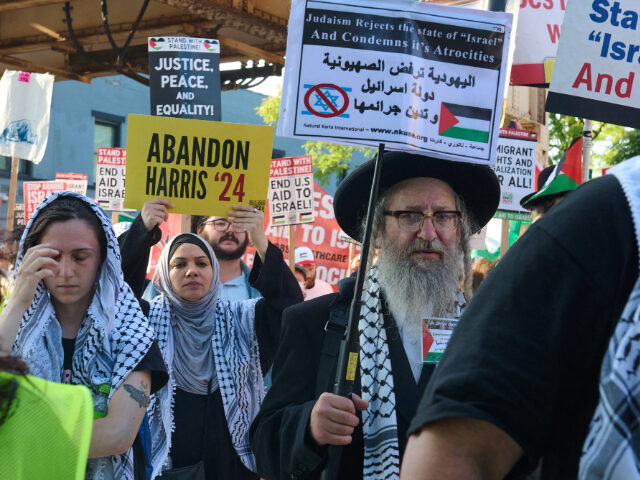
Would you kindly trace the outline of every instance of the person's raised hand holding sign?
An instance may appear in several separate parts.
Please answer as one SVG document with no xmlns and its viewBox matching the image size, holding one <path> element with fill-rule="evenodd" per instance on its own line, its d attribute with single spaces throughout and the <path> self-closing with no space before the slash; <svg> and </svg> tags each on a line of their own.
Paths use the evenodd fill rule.
<svg viewBox="0 0 640 480">
<path fill-rule="evenodd" d="M 229 215 L 228 219 L 231 223 L 234 229 L 238 231 L 247 231 L 249 239 L 254 246 L 260 258 L 264 261 L 268 244 L 268 241 L 264 232 L 264 213 L 256 208 L 244 205 L 234 205 L 232 210 L 229 210 Z"/>
<path fill-rule="evenodd" d="M 159 226 L 160 224 L 168 219 L 168 213 L 167 208 L 174 208 L 174 204 L 169 200 L 161 198 L 155 198 L 144 203 L 141 213 L 143 223 L 147 231 L 151 231 L 155 226 Z"/>
</svg>

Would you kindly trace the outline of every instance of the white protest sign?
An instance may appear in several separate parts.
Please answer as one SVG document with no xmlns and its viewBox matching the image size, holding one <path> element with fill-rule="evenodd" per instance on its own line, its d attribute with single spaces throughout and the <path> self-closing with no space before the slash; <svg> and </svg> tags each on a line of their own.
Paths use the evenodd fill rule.
<svg viewBox="0 0 640 480">
<path fill-rule="evenodd" d="M 42 160 L 45 152 L 48 138 L 51 99 L 54 80 L 53 75 L 6 70 L 0 81 L 0 137 L 0 155 L 28 160 L 38 163 Z"/>
<path fill-rule="evenodd" d="M 638 66 L 640 62 L 640 44 L 639 31 L 640 3 L 636 0 L 595 0 L 591 1 L 571 1 L 568 5 L 556 62 L 545 110 L 640 129 L 640 72 Z"/>
<path fill-rule="evenodd" d="M 83 173 L 67 173 L 58 172 L 56 175 L 56 180 L 66 180 L 66 190 L 86 195 L 88 180 L 88 175 Z"/>
<path fill-rule="evenodd" d="M 103 209 L 120 211 L 127 210 L 123 208 L 125 189 L 126 149 L 122 148 L 99 147 L 97 153 L 96 195 L 96 201 Z"/>
<path fill-rule="evenodd" d="M 520 200 L 535 190 L 534 182 L 535 177 L 537 146 L 537 136 L 536 132 L 514 129 L 501 129 L 500 134 L 496 164 L 492 166 L 501 184 L 501 195 L 499 207 L 494 217 L 509 220 L 530 220 L 530 212 L 520 206 Z"/>
<path fill-rule="evenodd" d="M 279 135 L 310 138 L 347 144 L 377 146 L 382 142 L 390 149 L 420 152 L 444 159 L 477 163 L 489 163 L 494 159 L 502 107 L 511 19 L 511 14 L 450 7 L 407 1 L 389 1 L 363 2 L 356 7 L 337 0 L 315 1 L 294 0 L 290 14 L 286 69 L 279 125 Z"/>
<path fill-rule="evenodd" d="M 26 222 L 28 222 L 39 204 L 52 193 L 59 191 L 67 190 L 66 180 L 60 180 L 58 181 L 23 182 L 24 206 L 24 213 Z"/>
<path fill-rule="evenodd" d="M 271 218 L 271 224 L 275 226 L 300 224 L 313 222 L 315 217 L 313 208 L 314 200 L 313 173 L 312 158 L 309 154 L 305 156 L 280 158 L 271 160 L 269 184 L 269 199 Z"/>
<path fill-rule="evenodd" d="M 511 85 L 544 85 L 549 83 L 556 55 L 566 8 L 567 0 L 520 0 L 520 7 L 517 23 L 513 64 L 511 70 Z"/>
</svg>

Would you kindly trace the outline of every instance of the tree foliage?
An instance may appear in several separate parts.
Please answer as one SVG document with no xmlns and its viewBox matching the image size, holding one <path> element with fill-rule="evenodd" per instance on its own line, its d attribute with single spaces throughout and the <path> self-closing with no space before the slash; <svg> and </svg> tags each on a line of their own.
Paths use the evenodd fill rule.
<svg viewBox="0 0 640 480">
<path fill-rule="evenodd" d="M 320 184 L 327 184 L 332 174 L 339 175 L 347 171 L 349 167 L 349 163 L 354 152 L 361 152 L 367 157 L 373 156 L 375 149 L 360 147 L 354 147 L 319 141 L 308 141 L 302 145 L 306 153 L 312 156 L 314 168 L 314 176 Z M 276 95 L 263 99 L 262 104 L 255 109 L 260 116 L 267 125 L 276 125 L 279 117 L 282 91 L 280 89 Z"/>
<path fill-rule="evenodd" d="M 640 154 L 640 131 L 615 125 L 593 121 L 592 125 L 593 133 L 593 145 L 591 157 L 591 167 L 597 169 L 613 165 L 632 157 Z M 581 136 L 584 128 L 584 121 L 580 118 L 549 113 L 550 153 L 550 163 L 554 164 L 558 162 L 573 140 Z"/>
</svg>

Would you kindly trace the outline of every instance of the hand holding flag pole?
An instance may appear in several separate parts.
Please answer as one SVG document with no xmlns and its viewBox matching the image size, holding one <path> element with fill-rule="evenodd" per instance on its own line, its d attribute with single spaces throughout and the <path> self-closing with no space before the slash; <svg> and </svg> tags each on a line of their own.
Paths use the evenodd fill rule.
<svg viewBox="0 0 640 480">
<path fill-rule="evenodd" d="M 349 319 L 341 345 L 339 350 L 335 384 L 333 393 L 342 396 L 349 398 L 353 391 L 353 386 L 355 379 L 355 370 L 358 364 L 358 357 L 360 352 L 358 323 L 364 280 L 365 280 L 373 219 L 374 209 L 377 198 L 380 174 L 385 145 L 380 143 L 376 159 L 367 213 L 367 217 L 362 242 L 360 266 L 357 271 L 354 295 L 350 308 Z M 330 445 L 328 449 L 328 459 L 321 476 L 321 480 L 333 480 L 338 478 L 338 472 L 342 450 L 342 446 Z"/>
</svg>

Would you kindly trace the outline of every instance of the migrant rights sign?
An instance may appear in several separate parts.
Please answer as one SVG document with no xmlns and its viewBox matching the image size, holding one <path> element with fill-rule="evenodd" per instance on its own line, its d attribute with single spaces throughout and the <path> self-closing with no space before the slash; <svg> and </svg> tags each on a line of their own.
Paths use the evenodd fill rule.
<svg viewBox="0 0 640 480">
<path fill-rule="evenodd" d="M 120 211 L 124 210 L 125 183 L 126 149 L 122 148 L 98 147 L 97 156 L 96 193 L 96 200 L 103 209 Z"/>
<path fill-rule="evenodd" d="M 339 0 L 293 0 L 289 23 L 286 68 L 278 134 L 285 136 L 310 138 L 347 144 L 377 146 L 383 141 L 389 149 L 417 151 L 445 159 L 487 164 L 494 159 L 502 107 L 511 19 L 511 14 L 441 6 L 403 0 L 366 2 L 358 6 L 345 4 Z"/>
<path fill-rule="evenodd" d="M 508 220 L 517 220 L 530 221 L 531 217 L 530 212 L 520 206 L 520 200 L 535 190 L 534 182 L 535 177 L 537 150 L 537 132 L 515 129 L 501 129 L 500 134 L 496 164 L 492 166 L 501 184 L 501 196 L 499 206 L 495 217 Z"/>
<path fill-rule="evenodd" d="M 221 120 L 221 93 L 219 63 L 220 50 L 218 40 L 183 37 L 150 37 L 148 40 L 151 112 L 152 115 L 217 121 Z"/>
<path fill-rule="evenodd" d="M 517 23 L 514 54 L 510 84 L 515 85 L 537 85 L 542 86 L 549 85 L 559 42 L 566 6 L 568 0 L 519 0 L 520 4 Z"/>
<path fill-rule="evenodd" d="M 313 171 L 312 159 L 310 155 L 304 156 L 272 159 L 269 183 L 269 200 L 271 221 L 271 225 L 291 225 L 314 222 L 314 210 Z"/>
<path fill-rule="evenodd" d="M 274 131 L 273 127 L 148 116 L 130 114 L 128 118 L 125 207 L 140 209 L 145 201 L 158 197 L 167 198 L 174 203 L 173 213 L 226 216 L 233 205 L 248 205 L 264 211 L 267 197 L 268 181 Z"/>
<path fill-rule="evenodd" d="M 55 179 L 58 180 L 66 180 L 66 189 L 69 191 L 79 193 L 83 195 L 86 195 L 88 183 L 88 174 L 82 173 L 71 173 L 57 172 Z"/>
<path fill-rule="evenodd" d="M 51 100 L 54 80 L 53 75 L 5 70 L 0 82 L 0 138 L 0 155 L 28 160 L 38 164 L 43 158 L 46 148 L 48 138 Z"/>
<path fill-rule="evenodd" d="M 636 0 L 590 0 L 569 2 L 546 106 L 547 111 L 576 116 L 640 129 L 640 19 L 640 3 Z"/>
</svg>

